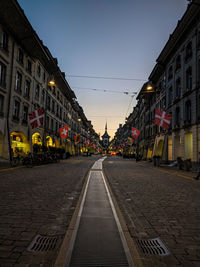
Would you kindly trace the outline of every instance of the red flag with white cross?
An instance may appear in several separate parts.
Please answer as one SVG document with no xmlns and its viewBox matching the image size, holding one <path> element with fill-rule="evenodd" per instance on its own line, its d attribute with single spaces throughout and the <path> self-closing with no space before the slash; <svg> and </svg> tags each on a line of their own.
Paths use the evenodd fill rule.
<svg viewBox="0 0 200 267">
<path fill-rule="evenodd" d="M 168 129 L 171 121 L 171 114 L 167 114 L 166 112 L 159 109 L 156 109 L 155 112 L 155 117 L 154 124 L 157 125 L 157 124 L 166 129 Z"/>
<path fill-rule="evenodd" d="M 66 138 L 67 136 L 68 138 L 69 133 L 69 129 L 68 125 L 65 126 L 59 129 L 59 132 L 62 139 Z"/>
<path fill-rule="evenodd" d="M 136 139 L 137 139 L 140 133 L 141 132 L 137 129 L 133 127 L 132 126 L 131 136 Z"/>
<path fill-rule="evenodd" d="M 34 111 L 28 115 L 29 117 L 30 122 L 32 129 L 43 125 L 44 117 L 44 109 L 42 108 L 39 109 Z"/>
</svg>

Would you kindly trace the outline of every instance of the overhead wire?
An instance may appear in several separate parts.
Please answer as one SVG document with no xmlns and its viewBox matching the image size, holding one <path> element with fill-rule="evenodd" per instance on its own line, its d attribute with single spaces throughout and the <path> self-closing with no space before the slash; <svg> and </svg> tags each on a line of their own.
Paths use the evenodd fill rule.
<svg viewBox="0 0 200 267">
<path fill-rule="evenodd" d="M 88 88 L 75 86 L 71 86 L 71 88 L 86 90 L 100 91 L 103 92 L 116 93 L 120 93 L 120 94 L 122 93 L 126 95 L 133 94 L 134 94 L 134 95 L 138 93 L 136 92 L 122 91 L 111 90 L 105 89 L 92 88 Z"/>
<path fill-rule="evenodd" d="M 133 81 L 131 80 L 138 81 L 146 81 L 146 79 L 134 78 L 129 78 L 117 77 L 113 77 L 97 76 L 81 75 L 72 75 L 69 74 L 65 76 L 72 77 L 82 78 L 97 79 L 107 79 L 111 80 L 109 79 L 114 80 L 128 80 Z"/>
</svg>

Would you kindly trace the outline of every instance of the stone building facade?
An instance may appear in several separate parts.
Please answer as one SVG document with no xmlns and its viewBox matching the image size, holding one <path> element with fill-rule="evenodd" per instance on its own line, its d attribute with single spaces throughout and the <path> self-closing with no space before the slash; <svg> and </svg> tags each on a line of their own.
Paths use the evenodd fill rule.
<svg viewBox="0 0 200 267">
<path fill-rule="evenodd" d="M 139 153 L 145 159 L 149 159 L 156 155 L 161 156 L 164 161 L 172 161 L 180 157 L 184 160 L 190 159 L 194 163 L 200 160 L 200 0 L 195 3 L 190 3 L 184 15 L 177 25 L 156 61 L 156 64 L 149 77 L 149 82 L 144 84 L 137 97 L 138 102 L 134 110 L 138 115 L 128 117 L 127 128 L 130 124 L 142 131 L 136 145 Z M 159 108 L 172 115 L 172 120 L 168 131 L 158 126 L 154 125 L 155 109 Z M 149 93 L 147 87 L 150 82 L 154 89 Z"/>
<path fill-rule="evenodd" d="M 91 134 L 95 135 L 93 128 L 87 119 L 82 109 L 76 100 L 76 96 L 65 79 L 65 75 L 58 66 L 57 59 L 53 57 L 48 49 L 42 42 L 37 35 L 30 24 L 16 0 L 2 0 L 0 4 L 0 104 L 0 158 L 7 159 L 13 155 L 15 156 L 15 150 L 23 154 L 33 150 L 33 145 L 35 144 L 55 147 L 64 149 L 72 154 L 75 154 L 84 150 L 84 142 L 89 139 Z M 43 125 L 32 129 L 28 118 L 28 114 L 42 107 L 45 111 L 45 116 Z M 67 124 L 69 127 L 69 135 L 67 139 L 61 140 L 59 134 L 58 129 Z M 81 134 L 81 139 L 79 144 L 75 144 L 74 138 L 77 134 Z M 56 83 L 53 85 L 48 85 L 52 77 Z"/>
</svg>

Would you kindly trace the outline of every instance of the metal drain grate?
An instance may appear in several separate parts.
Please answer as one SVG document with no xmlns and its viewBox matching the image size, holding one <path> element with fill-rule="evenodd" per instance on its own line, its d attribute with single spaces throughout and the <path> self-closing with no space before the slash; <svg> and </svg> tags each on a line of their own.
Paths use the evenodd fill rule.
<svg viewBox="0 0 200 267">
<path fill-rule="evenodd" d="M 30 244 L 27 249 L 30 252 L 44 252 L 53 251 L 56 247 L 58 239 L 59 238 L 55 236 L 47 237 L 49 236 L 45 236 L 37 235 Z"/>
<path fill-rule="evenodd" d="M 139 246 L 144 254 L 155 255 L 162 256 L 166 256 L 170 254 L 170 253 L 163 243 L 159 238 L 155 238 L 153 239 L 141 240 L 137 240 Z"/>
</svg>

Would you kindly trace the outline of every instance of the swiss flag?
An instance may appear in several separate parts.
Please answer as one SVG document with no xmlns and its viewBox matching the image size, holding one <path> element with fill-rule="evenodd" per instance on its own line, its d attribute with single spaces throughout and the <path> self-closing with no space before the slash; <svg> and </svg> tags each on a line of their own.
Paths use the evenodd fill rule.
<svg viewBox="0 0 200 267">
<path fill-rule="evenodd" d="M 136 139 L 137 139 L 140 133 L 141 132 L 137 129 L 133 127 L 132 126 L 131 136 Z"/>
<path fill-rule="evenodd" d="M 69 129 L 68 125 L 65 126 L 59 129 L 59 132 L 62 139 L 66 138 L 67 136 L 68 138 L 69 133 Z"/>
<path fill-rule="evenodd" d="M 37 110 L 36 110 L 31 113 L 29 113 L 29 117 L 30 123 L 32 128 L 35 128 L 43 125 L 44 117 L 44 110 L 45 109 L 41 108 Z"/>
<path fill-rule="evenodd" d="M 171 121 L 171 114 L 167 114 L 166 112 L 162 110 L 156 109 L 155 112 L 155 117 L 154 124 L 157 125 L 157 124 L 166 129 L 168 129 Z"/>
</svg>

